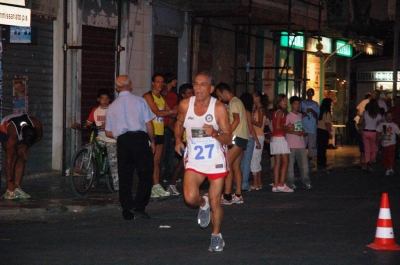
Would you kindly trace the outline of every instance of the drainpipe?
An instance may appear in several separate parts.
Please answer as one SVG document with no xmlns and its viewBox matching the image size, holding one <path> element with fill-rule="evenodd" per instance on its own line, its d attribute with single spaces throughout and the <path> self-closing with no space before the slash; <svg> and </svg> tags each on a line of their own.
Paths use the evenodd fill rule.
<svg viewBox="0 0 400 265">
<path fill-rule="evenodd" d="M 117 45 L 116 64 L 116 77 L 119 76 L 120 70 L 120 52 L 124 50 L 121 46 L 121 30 L 122 12 L 122 0 L 119 0 L 117 6 L 118 17 L 117 36 Z"/>
<path fill-rule="evenodd" d="M 66 107 L 67 85 L 67 53 L 68 49 L 67 40 L 68 10 L 68 0 L 63 0 L 64 7 L 63 8 L 63 15 L 64 23 L 63 35 L 64 41 L 63 52 L 64 50 L 63 57 L 63 110 L 63 130 L 62 149 L 63 147 L 62 156 L 62 174 L 64 174 L 66 170 Z"/>
</svg>

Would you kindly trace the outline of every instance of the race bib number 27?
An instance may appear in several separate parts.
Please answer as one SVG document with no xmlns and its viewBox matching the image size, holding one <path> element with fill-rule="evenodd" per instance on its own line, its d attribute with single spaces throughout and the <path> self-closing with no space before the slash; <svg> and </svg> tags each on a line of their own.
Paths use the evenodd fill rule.
<svg viewBox="0 0 400 265">
<path fill-rule="evenodd" d="M 204 139 L 192 139 L 191 144 L 192 142 L 192 147 L 193 153 L 195 160 L 209 160 L 213 158 L 215 144 L 214 139 L 206 138 L 202 138 Z"/>
</svg>

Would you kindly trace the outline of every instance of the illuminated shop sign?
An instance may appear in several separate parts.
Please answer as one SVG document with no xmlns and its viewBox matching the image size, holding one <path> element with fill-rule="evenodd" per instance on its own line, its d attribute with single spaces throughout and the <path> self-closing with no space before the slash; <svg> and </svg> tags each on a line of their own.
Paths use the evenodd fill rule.
<svg viewBox="0 0 400 265">
<path fill-rule="evenodd" d="M 322 37 L 321 38 L 321 44 L 323 45 L 323 49 L 321 51 L 328 54 L 332 52 L 332 41 L 330 38 Z M 317 37 L 315 37 L 307 39 L 307 51 L 312 52 L 317 52 L 317 50 L 316 46 L 318 42 L 318 41 Z"/>
<path fill-rule="evenodd" d="M 337 55 L 346 57 L 350 57 L 350 59 L 353 55 L 353 48 L 351 44 L 347 44 L 347 42 L 338 40 L 336 42 Z"/>
<path fill-rule="evenodd" d="M 374 71 L 372 72 L 363 72 L 357 73 L 357 81 L 367 81 L 374 82 L 381 81 L 392 82 L 393 80 L 393 72 L 391 71 Z M 400 81 L 400 71 L 397 76 L 397 81 Z"/>
<path fill-rule="evenodd" d="M 0 24 L 3 25 L 22 26 L 26 26 L 24 27 L 30 26 L 31 20 L 31 11 L 30 9 L 11 6 L 3 5 L 0 4 Z"/>
<path fill-rule="evenodd" d="M 303 32 L 298 32 L 295 34 L 291 33 L 289 37 L 288 34 L 288 32 L 281 32 L 282 36 L 281 37 L 281 46 L 286 47 L 290 47 L 296 49 L 300 49 L 304 50 L 305 45 L 304 43 L 304 39 Z"/>
</svg>

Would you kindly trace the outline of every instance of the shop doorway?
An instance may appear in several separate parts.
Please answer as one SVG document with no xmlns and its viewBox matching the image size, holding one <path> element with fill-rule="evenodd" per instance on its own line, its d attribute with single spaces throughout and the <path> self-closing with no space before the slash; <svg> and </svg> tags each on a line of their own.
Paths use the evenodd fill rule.
<svg viewBox="0 0 400 265">
<path fill-rule="evenodd" d="M 116 55 L 115 47 L 116 31 L 115 29 L 102 28 L 82 25 L 82 46 L 91 47 L 87 49 L 82 49 L 82 67 L 81 76 L 82 80 L 81 87 L 81 122 L 86 121 L 93 107 L 98 106 L 97 95 L 99 89 L 108 89 L 112 101 L 113 100 L 114 90 Z M 89 141 L 90 132 L 82 131 L 82 141 L 85 142 Z"/>
</svg>

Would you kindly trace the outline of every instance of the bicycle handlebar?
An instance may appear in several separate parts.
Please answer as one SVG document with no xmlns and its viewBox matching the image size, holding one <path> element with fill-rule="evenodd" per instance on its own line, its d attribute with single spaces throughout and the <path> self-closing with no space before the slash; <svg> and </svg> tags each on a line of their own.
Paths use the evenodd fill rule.
<svg viewBox="0 0 400 265">
<path fill-rule="evenodd" d="M 79 125 L 76 126 L 76 129 L 79 130 L 88 130 L 97 131 L 102 128 L 100 127 L 102 126 L 95 126 L 93 123 L 91 126 Z"/>
</svg>

